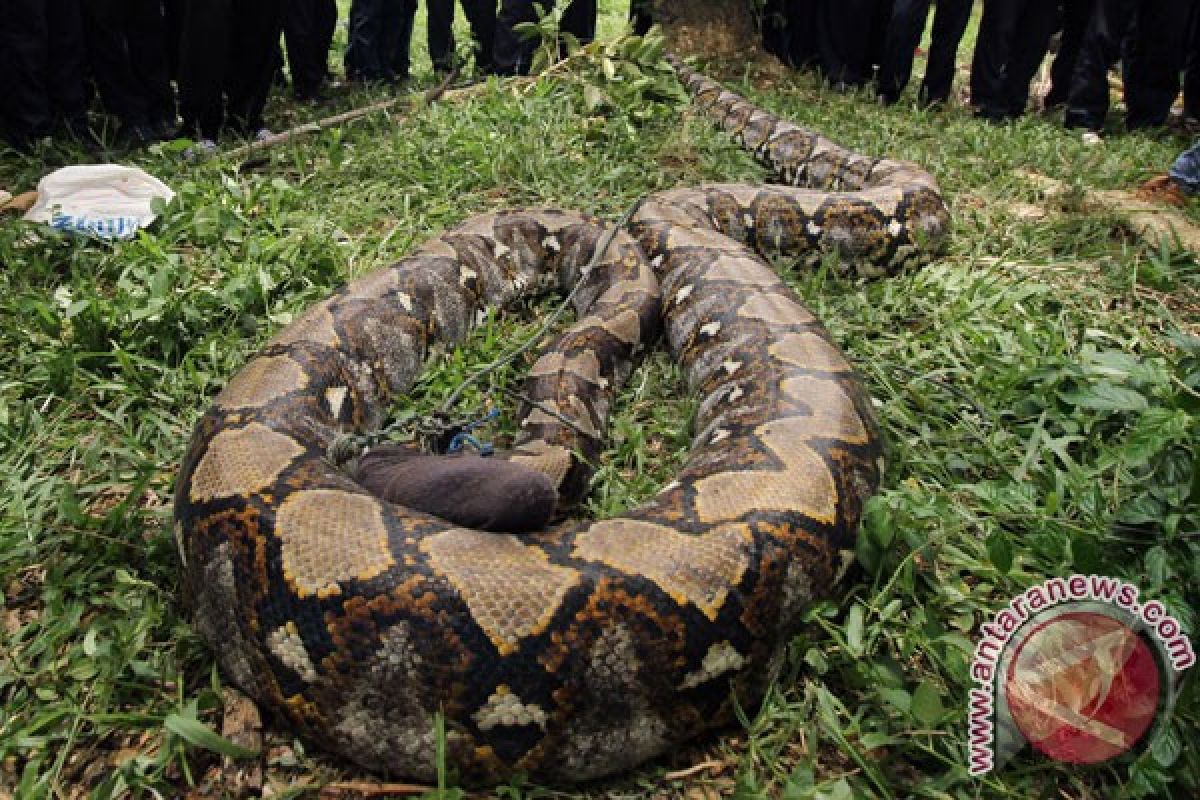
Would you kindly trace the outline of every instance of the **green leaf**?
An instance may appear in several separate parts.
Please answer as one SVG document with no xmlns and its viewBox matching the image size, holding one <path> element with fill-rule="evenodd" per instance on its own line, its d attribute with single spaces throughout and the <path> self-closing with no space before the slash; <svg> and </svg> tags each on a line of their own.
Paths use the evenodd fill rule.
<svg viewBox="0 0 1200 800">
<path fill-rule="evenodd" d="M 1139 392 L 1128 388 L 1116 386 L 1106 382 L 1099 382 L 1092 386 L 1075 392 L 1060 393 L 1061 399 L 1074 406 L 1098 411 L 1123 412 L 1141 411 L 1148 408 L 1148 402 L 1145 396 Z"/>
<path fill-rule="evenodd" d="M 1126 461 L 1131 467 L 1145 463 L 1169 446 L 1182 441 L 1186 441 L 1192 436 L 1193 418 L 1185 411 L 1160 408 L 1152 408 L 1140 416 L 1134 429 L 1124 443 L 1123 452 Z"/>
<path fill-rule="evenodd" d="M 1158 736 L 1154 740 L 1150 747 L 1150 751 L 1155 761 L 1164 767 L 1169 767 L 1177 761 L 1182 752 L 1182 743 L 1175 729 L 1168 727 Z"/>
<path fill-rule="evenodd" d="M 882 688 L 877 691 L 884 701 L 898 710 L 904 713 L 909 713 L 912 708 L 912 702 L 913 698 L 911 693 L 904 689 L 894 688 Z"/>
<path fill-rule="evenodd" d="M 603 73 L 608 81 L 614 81 L 616 74 L 616 66 L 612 59 L 604 56 L 601 60 L 601 66 Z"/>
<path fill-rule="evenodd" d="M 865 649 L 863 628 L 864 612 L 862 605 L 854 604 L 848 613 L 845 625 L 847 648 L 853 656 L 858 657 L 862 655 Z"/>
<path fill-rule="evenodd" d="M 164 721 L 164 727 L 190 744 L 236 759 L 256 757 L 260 751 L 240 746 L 222 737 L 196 718 L 171 713 Z"/>
<path fill-rule="evenodd" d="M 929 681 L 924 681 L 915 690 L 912 697 L 911 713 L 919 722 L 930 727 L 940 720 L 945 711 L 941 697 L 941 691 L 936 685 Z"/>
<path fill-rule="evenodd" d="M 989 561 L 1002 573 L 1006 574 L 1011 570 L 1013 563 L 1013 550 L 1010 538 L 1007 534 L 1001 531 L 997 531 L 987 538 L 986 545 Z"/>
</svg>

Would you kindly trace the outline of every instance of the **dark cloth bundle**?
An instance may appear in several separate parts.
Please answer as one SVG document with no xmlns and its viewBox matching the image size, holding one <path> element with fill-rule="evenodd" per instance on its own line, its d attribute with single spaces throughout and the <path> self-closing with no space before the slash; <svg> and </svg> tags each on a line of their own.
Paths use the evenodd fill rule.
<svg viewBox="0 0 1200 800">
<path fill-rule="evenodd" d="M 528 532 L 544 528 L 554 516 L 558 492 L 549 477 L 528 467 L 500 458 L 482 457 L 472 454 L 438 455 L 425 453 L 413 445 L 386 444 L 373 448 L 360 458 L 354 476 L 359 483 L 379 498 L 436 516 L 464 527 L 501 532 Z"/>
</svg>

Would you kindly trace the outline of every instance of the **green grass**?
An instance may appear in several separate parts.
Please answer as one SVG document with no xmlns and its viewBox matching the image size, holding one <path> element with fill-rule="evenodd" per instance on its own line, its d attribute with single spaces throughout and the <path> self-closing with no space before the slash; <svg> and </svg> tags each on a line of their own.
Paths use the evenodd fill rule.
<svg viewBox="0 0 1200 800">
<path fill-rule="evenodd" d="M 857 364 L 876 403 L 890 454 L 885 486 L 869 508 L 853 568 L 793 644 L 790 668 L 761 710 L 747 709 L 746 725 L 590 792 L 642 797 L 720 792 L 743 798 L 1195 796 L 1200 790 L 1200 698 L 1192 680 L 1167 733 L 1139 759 L 1072 770 L 1026 753 L 984 781 L 967 777 L 965 751 L 967 665 L 978 627 L 1019 591 L 1050 576 L 1085 570 L 1125 577 L 1166 604 L 1194 635 L 1200 600 L 1200 314 L 1200 273 L 1192 255 L 1130 237 L 1116 218 L 1080 210 L 1084 189 L 1128 187 L 1163 168 L 1190 142 L 1173 136 L 1113 136 L 1094 149 L 1043 116 L 993 128 L 954 108 L 938 115 L 825 92 L 812 77 L 764 70 L 738 64 L 731 85 L 767 107 L 863 152 L 914 159 L 938 175 L 956 217 L 947 255 L 922 270 L 879 283 L 848 282 L 826 269 L 789 278 Z M 125 243 L 103 246 L 5 221 L 0 225 L 0 579 L 5 604 L 0 649 L 0 792 L 19 797 L 178 795 L 223 778 L 219 743 L 195 723 L 219 728 L 221 676 L 188 622 L 170 530 L 171 485 L 193 424 L 225 382 L 273 332 L 346 279 L 387 263 L 473 212 L 530 204 L 558 204 L 615 218 L 645 192 L 704 181 L 762 180 L 762 168 L 691 111 L 603 81 L 593 62 L 536 85 L 496 86 L 465 102 L 435 106 L 398 123 L 382 115 L 278 149 L 263 166 L 239 174 L 235 162 L 186 163 L 169 146 L 131 157 L 180 193 L 151 232 Z M 665 483 L 689 444 L 693 403 L 669 359 L 656 353 L 635 373 L 615 412 L 613 442 L 597 476 L 589 511 L 604 517 L 636 504 Z M 528 316 L 491 318 L 469 345 L 436 365 L 414 403 L 435 404 L 468 372 L 521 342 L 538 327 Z M 276 731 L 269 740 L 267 771 L 278 792 L 354 775 Z M 47 168 L 79 154 L 55 148 L 30 158 L 0 151 L 0 186 L 28 189 Z M 1064 198 L 1048 198 L 1022 172 L 1048 174 L 1072 188 Z M 277 127 L 315 114 L 276 102 L 270 110 Z M 624 3 L 602 2 L 604 35 L 618 31 Z M 708 758 L 723 765 L 680 780 L 663 774 Z M 1015 203 L 1041 204 L 1053 213 L 1033 220 L 1012 211 Z M 549 793 L 527 785 L 504 791 L 513 797 Z M 343 108 L 376 97 L 357 93 L 338 100 Z M 465 398 L 467 410 L 486 402 L 478 392 Z"/>
</svg>

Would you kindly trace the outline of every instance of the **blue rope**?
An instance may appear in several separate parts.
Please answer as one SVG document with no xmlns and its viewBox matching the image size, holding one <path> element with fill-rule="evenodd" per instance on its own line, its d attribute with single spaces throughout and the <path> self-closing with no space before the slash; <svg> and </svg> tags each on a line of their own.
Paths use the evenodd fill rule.
<svg viewBox="0 0 1200 800">
<path fill-rule="evenodd" d="M 495 451 L 492 442 L 482 442 L 471 434 L 475 429 L 484 425 L 499 416 L 499 409 L 493 409 L 477 421 L 464 425 L 460 431 L 454 435 L 446 449 L 446 454 L 454 454 L 460 452 L 463 448 L 464 444 L 468 444 L 476 450 L 481 457 L 487 457 L 493 455 Z"/>
</svg>

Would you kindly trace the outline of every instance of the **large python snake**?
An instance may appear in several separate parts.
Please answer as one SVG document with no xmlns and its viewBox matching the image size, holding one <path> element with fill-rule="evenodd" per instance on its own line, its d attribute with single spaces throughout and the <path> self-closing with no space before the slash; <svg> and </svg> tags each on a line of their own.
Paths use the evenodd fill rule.
<svg viewBox="0 0 1200 800">
<path fill-rule="evenodd" d="M 837 263 L 863 274 L 888 272 L 928 255 L 948 230 L 949 218 L 934 178 L 912 163 L 861 156 L 763 110 L 674 61 L 697 106 L 792 185 L 707 185 L 650 195 L 589 271 L 586 266 L 612 226 L 597 218 L 562 210 L 512 210 L 477 216 L 426 243 L 407 258 L 349 284 L 280 332 L 232 379 L 197 425 L 177 486 L 175 517 L 187 591 L 199 628 L 233 682 L 308 738 L 373 771 L 428 780 L 434 777 L 436 715 L 443 715 L 445 758 L 465 783 L 497 782 L 519 771 L 552 782 L 581 781 L 629 768 L 714 725 L 730 722 L 736 704 L 757 703 L 782 663 L 787 642 L 807 605 L 830 590 L 839 550 L 851 545 L 863 503 L 881 479 L 882 457 L 868 402 L 851 367 L 820 324 L 758 253 L 837 254 Z M 660 329 L 700 399 L 692 451 L 681 473 L 646 504 L 618 518 L 562 524 L 546 532 L 518 536 L 469 530 L 375 498 L 324 457 L 336 436 L 381 426 L 390 400 L 413 385 L 432 344 L 462 341 L 481 309 L 541 292 L 549 285 L 570 289 L 578 321 L 532 367 L 526 392 L 540 403 L 523 421 L 511 458 L 550 475 L 569 499 L 584 491 L 614 394 Z"/>
</svg>

